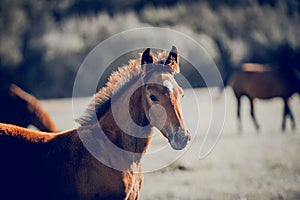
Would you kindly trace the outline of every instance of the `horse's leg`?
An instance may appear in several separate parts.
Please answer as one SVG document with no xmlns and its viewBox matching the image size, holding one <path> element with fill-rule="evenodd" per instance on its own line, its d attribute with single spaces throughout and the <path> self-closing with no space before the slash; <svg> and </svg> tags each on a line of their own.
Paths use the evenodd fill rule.
<svg viewBox="0 0 300 200">
<path fill-rule="evenodd" d="M 286 124 L 286 119 L 288 111 L 287 99 L 286 101 L 286 99 L 282 99 L 284 100 L 284 110 L 283 114 L 282 127 L 281 126 L 283 132 L 284 130 L 285 132 Z"/>
<path fill-rule="evenodd" d="M 292 125 L 292 129 L 294 130 L 296 125 L 295 124 L 294 116 L 293 115 L 290 109 L 288 99 L 284 99 L 284 113 L 282 125 L 282 131 L 285 131 L 286 125 L 286 120 L 287 116 L 290 116 Z"/>
<path fill-rule="evenodd" d="M 237 111 L 238 125 L 238 130 L 241 131 L 242 130 L 241 117 L 240 113 L 241 101 L 241 97 L 240 96 L 236 96 L 237 100 Z"/>
<path fill-rule="evenodd" d="M 251 111 L 250 109 L 252 119 L 255 126 L 256 130 L 259 130 L 259 126 L 256 119 L 254 112 L 254 103 L 255 99 L 249 97 L 250 103 L 250 107 Z"/>
<path fill-rule="evenodd" d="M 289 107 L 289 111 L 292 124 L 292 130 L 294 131 L 296 129 L 296 125 L 294 117 L 290 108 Z"/>
</svg>

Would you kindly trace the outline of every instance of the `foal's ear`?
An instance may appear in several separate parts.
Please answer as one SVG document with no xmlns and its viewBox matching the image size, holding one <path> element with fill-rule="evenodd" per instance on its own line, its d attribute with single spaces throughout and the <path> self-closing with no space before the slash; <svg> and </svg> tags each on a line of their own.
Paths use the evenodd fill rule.
<svg viewBox="0 0 300 200">
<path fill-rule="evenodd" d="M 172 46 L 172 48 L 164 64 L 165 65 L 166 65 L 171 68 L 172 72 L 175 73 L 179 73 L 180 71 L 178 63 L 179 63 L 178 49 L 174 46 Z"/>
<path fill-rule="evenodd" d="M 142 56 L 141 65 L 151 63 L 153 63 L 153 55 L 151 53 L 150 48 L 148 48 L 143 52 Z"/>
<path fill-rule="evenodd" d="M 143 52 L 142 56 L 141 63 L 143 71 L 143 75 L 145 75 L 149 69 L 150 65 L 149 64 L 153 63 L 154 58 L 150 50 L 150 48 L 148 48 Z"/>
</svg>

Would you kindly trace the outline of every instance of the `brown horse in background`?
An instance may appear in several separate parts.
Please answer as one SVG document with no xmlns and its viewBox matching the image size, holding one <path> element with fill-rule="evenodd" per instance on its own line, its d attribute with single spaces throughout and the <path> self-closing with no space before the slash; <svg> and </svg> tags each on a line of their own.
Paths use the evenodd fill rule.
<svg viewBox="0 0 300 200">
<path fill-rule="evenodd" d="M 29 125 L 33 125 L 42 131 L 51 132 L 58 132 L 54 123 L 51 119 L 48 113 L 43 109 L 41 105 L 35 97 L 27 93 L 17 86 L 13 84 L 7 86 L 0 89 L 0 97 L 1 101 L 0 106 L 0 122 L 12 124 L 24 127 L 28 127 Z"/>
<path fill-rule="evenodd" d="M 286 119 L 289 115 L 292 123 L 292 129 L 295 129 L 296 126 L 293 114 L 289 106 L 289 98 L 295 93 L 300 93 L 300 81 L 295 72 L 290 69 L 278 68 L 272 68 L 268 66 L 260 64 L 249 63 L 245 63 L 240 70 L 236 71 L 225 78 L 225 86 L 228 85 L 232 88 L 237 100 L 237 115 L 239 122 L 239 129 L 241 129 L 241 115 L 240 117 L 241 97 L 246 96 L 250 101 L 250 111 L 252 119 L 257 130 L 260 129 L 256 119 L 254 112 L 254 102 L 256 98 L 263 99 L 268 99 L 276 97 L 282 98 L 284 102 L 284 108 L 282 125 L 281 126 L 284 131 L 286 127 Z"/>
<path fill-rule="evenodd" d="M 141 164 L 141 160 L 149 145 L 154 127 L 158 128 L 168 140 L 173 149 L 183 149 L 191 138 L 184 125 L 180 108 L 180 101 L 183 95 L 183 90 L 179 87 L 174 78 L 174 74 L 179 72 L 178 57 L 178 51 L 174 46 L 169 54 L 160 54 L 157 59 L 150 53 L 150 49 L 145 50 L 141 59 L 131 60 L 129 65 L 122 67 L 111 75 L 106 85 L 95 95 L 84 117 L 79 120 L 81 127 L 61 133 L 49 133 L 34 131 L 11 125 L 0 124 L 0 198 L 21 199 L 138 199 L 139 193 L 143 180 Z M 91 145 L 97 154 L 91 154 L 85 145 Z M 103 157 L 108 163 L 99 162 Z M 122 168 L 121 172 L 113 167 Z M 114 110 L 117 111 L 117 116 L 113 115 Z M 126 132 L 120 126 L 126 127 Z M 128 107 L 130 116 L 126 111 Z"/>
</svg>

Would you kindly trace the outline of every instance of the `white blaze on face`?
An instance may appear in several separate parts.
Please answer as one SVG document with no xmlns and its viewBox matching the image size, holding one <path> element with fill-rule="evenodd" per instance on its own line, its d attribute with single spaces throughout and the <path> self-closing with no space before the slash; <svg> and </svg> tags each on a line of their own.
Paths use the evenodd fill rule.
<svg viewBox="0 0 300 200">
<path fill-rule="evenodd" d="M 163 85 L 165 88 L 166 86 L 170 93 L 174 92 L 173 91 L 173 87 L 174 87 L 172 83 L 170 81 L 166 80 L 163 81 Z"/>
</svg>

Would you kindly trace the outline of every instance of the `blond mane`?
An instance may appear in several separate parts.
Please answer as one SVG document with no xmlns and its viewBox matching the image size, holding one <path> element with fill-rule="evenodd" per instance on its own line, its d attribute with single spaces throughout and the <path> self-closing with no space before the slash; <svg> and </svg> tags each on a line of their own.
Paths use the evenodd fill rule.
<svg viewBox="0 0 300 200">
<path fill-rule="evenodd" d="M 85 112 L 85 115 L 76 121 L 81 125 L 88 125 L 93 123 L 98 119 L 110 108 L 112 96 L 119 94 L 125 86 L 129 84 L 138 78 L 142 75 L 142 69 L 140 64 L 141 62 L 141 54 L 139 54 L 140 58 L 134 59 L 129 60 L 128 64 L 120 67 L 109 76 L 108 81 L 96 94 L 94 94 L 93 98 Z M 154 60 L 154 63 L 161 63 L 163 64 L 166 59 L 168 55 L 166 51 L 158 53 L 157 57 L 153 56 Z M 95 120 L 95 113 L 97 118 Z"/>
</svg>

